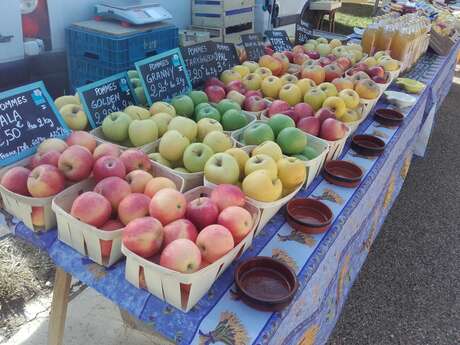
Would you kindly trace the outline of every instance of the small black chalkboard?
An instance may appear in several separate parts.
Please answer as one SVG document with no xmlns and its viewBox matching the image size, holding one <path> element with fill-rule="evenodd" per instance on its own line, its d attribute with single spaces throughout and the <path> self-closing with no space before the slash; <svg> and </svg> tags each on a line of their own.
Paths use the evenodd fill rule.
<svg viewBox="0 0 460 345">
<path fill-rule="evenodd" d="M 216 57 L 217 69 L 219 74 L 225 70 L 230 69 L 234 66 L 240 64 L 240 60 L 235 46 L 233 43 L 216 43 L 217 50 L 216 51 Z"/>
<path fill-rule="evenodd" d="M 296 23 L 295 34 L 295 43 L 298 44 L 303 44 L 308 40 L 312 38 L 312 29 L 309 23 L 303 21 L 299 21 Z"/>
<path fill-rule="evenodd" d="M 265 54 L 263 40 L 261 35 L 257 33 L 252 33 L 254 34 L 247 34 L 241 35 L 243 45 L 246 51 L 248 61 L 259 61 L 260 57 L 264 55 Z"/>
<path fill-rule="evenodd" d="M 192 88 L 190 78 L 184 61 L 181 54 L 178 48 L 153 56 L 135 63 L 136 68 L 140 76 L 146 95 L 149 105 L 156 101 L 165 100 L 169 100 L 176 96 L 190 92 Z"/>
<path fill-rule="evenodd" d="M 215 57 L 216 51 L 217 50 L 216 43 L 211 41 L 200 43 L 181 48 L 181 53 L 190 76 L 192 87 L 200 87 L 208 79 L 212 77 L 218 77 L 219 75 L 217 64 Z"/>
<path fill-rule="evenodd" d="M 44 140 L 52 137 L 65 138 L 70 132 L 48 93 L 43 82 L 41 81 L 0 93 L 0 166 L 2 167 L 13 163 L 31 155 L 36 151 L 36 147 Z"/>
<path fill-rule="evenodd" d="M 83 106 L 89 120 L 91 127 L 94 128 L 101 126 L 102 123 L 106 116 L 113 112 L 121 111 L 128 106 L 136 103 L 134 98 L 132 89 L 127 72 L 123 72 L 101 80 L 88 84 L 77 89 Z"/>
<path fill-rule="evenodd" d="M 274 51 L 279 52 L 288 51 L 292 50 L 293 47 L 285 30 L 270 30 L 265 32 L 265 34 L 268 38 L 274 50 Z"/>
</svg>

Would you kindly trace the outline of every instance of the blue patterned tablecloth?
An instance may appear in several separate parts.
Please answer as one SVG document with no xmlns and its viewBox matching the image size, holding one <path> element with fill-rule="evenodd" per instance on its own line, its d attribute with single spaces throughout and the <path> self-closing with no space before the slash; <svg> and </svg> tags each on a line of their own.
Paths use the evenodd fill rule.
<svg viewBox="0 0 460 345">
<path fill-rule="evenodd" d="M 265 255 L 276 257 L 291 266 L 298 275 L 300 286 L 292 304 L 280 313 L 259 312 L 248 307 L 233 296 L 233 275 L 235 263 L 227 269 L 207 293 L 189 313 L 183 313 L 147 293 L 132 286 L 124 278 L 124 261 L 107 270 L 93 263 L 59 241 L 55 230 L 42 234 L 34 234 L 21 223 L 17 223 L 7 214 L 0 216 L 19 236 L 46 250 L 56 264 L 124 309 L 149 325 L 153 331 L 178 344 L 229 344 L 236 345 L 259 344 L 300 344 L 305 345 L 324 344 L 332 331 L 348 293 L 389 210 L 403 183 L 409 169 L 418 132 L 426 116 L 427 109 L 433 104 L 439 104 L 450 88 L 453 70 L 454 52 L 449 56 L 443 57 L 427 54 L 408 75 L 424 82 L 428 85 L 414 106 L 406 112 L 406 119 L 400 128 L 386 128 L 373 121 L 372 116 L 365 120 L 358 129 L 358 133 L 367 133 L 379 136 L 387 145 L 384 154 L 377 158 L 368 158 L 357 155 L 347 144 L 341 159 L 353 161 L 363 169 L 365 176 L 357 188 L 349 189 L 331 185 L 319 176 L 307 190 L 301 191 L 297 197 L 311 196 L 323 201 L 333 210 L 335 218 L 332 226 L 325 234 L 310 236 L 294 232 L 285 221 L 282 211 L 275 215 L 254 241 L 252 246 L 243 256 Z M 376 107 L 387 106 L 382 99 Z"/>
</svg>

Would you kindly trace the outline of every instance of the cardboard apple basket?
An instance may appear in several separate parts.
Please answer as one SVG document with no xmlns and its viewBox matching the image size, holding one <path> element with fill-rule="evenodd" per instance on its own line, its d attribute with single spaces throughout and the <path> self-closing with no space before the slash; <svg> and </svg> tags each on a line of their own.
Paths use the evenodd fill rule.
<svg viewBox="0 0 460 345">
<path fill-rule="evenodd" d="M 132 147 L 124 146 L 118 143 L 111 141 L 104 136 L 102 129 L 102 127 L 98 127 L 96 128 L 91 130 L 90 133 L 95 137 L 97 142 L 100 143 L 111 143 L 117 146 L 120 150 L 124 151 L 130 149 L 137 149 L 144 152 L 147 152 L 151 150 L 153 146 L 156 141 L 151 143 L 146 144 L 139 147 Z"/>
<path fill-rule="evenodd" d="M 52 208 L 56 215 L 58 232 L 58 239 L 74 249 L 84 256 L 88 257 L 93 261 L 108 268 L 122 258 L 121 247 L 121 243 L 122 229 L 113 231 L 105 231 L 80 221 L 70 214 L 71 207 L 75 199 L 84 192 L 93 190 L 96 183 L 94 179 L 88 179 L 70 187 L 56 196 L 52 202 Z M 154 168 L 154 176 L 161 176 L 169 178 L 175 183 L 178 190 L 182 192 L 184 181 L 180 177 L 172 175 L 163 169 Z M 103 257 L 101 250 L 101 241 L 111 241 L 112 245 L 109 257 Z"/>
<path fill-rule="evenodd" d="M 367 118 L 367 115 L 364 114 L 364 106 L 360 104 L 356 110 L 357 111 L 359 115 L 359 119 L 355 121 L 349 122 L 344 122 L 350 129 L 350 135 L 354 133 L 362 122 Z"/>
<path fill-rule="evenodd" d="M 126 257 L 125 277 L 132 284 L 138 288 L 144 286 L 151 294 L 181 310 L 187 312 L 205 295 L 217 279 L 233 261 L 237 259 L 251 246 L 254 235 L 255 228 L 259 222 L 260 210 L 249 201 L 243 207 L 251 213 L 253 220 L 253 227 L 246 237 L 224 256 L 211 264 L 193 273 L 182 273 L 168 269 L 141 257 L 131 251 L 122 245 L 121 251 Z M 200 197 L 210 195 L 212 188 L 202 186 L 192 189 L 184 194 L 187 200 L 190 201 Z M 143 272 L 143 280 L 141 277 Z"/>
</svg>

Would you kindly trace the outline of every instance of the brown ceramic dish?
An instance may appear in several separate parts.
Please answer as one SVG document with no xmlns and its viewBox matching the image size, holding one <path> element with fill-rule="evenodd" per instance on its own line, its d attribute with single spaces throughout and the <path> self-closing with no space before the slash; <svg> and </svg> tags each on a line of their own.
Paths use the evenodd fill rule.
<svg viewBox="0 0 460 345">
<path fill-rule="evenodd" d="M 327 161 L 324 167 L 324 171 L 323 173 L 325 178 L 328 182 L 339 186 L 351 188 L 356 187 L 360 182 L 362 178 L 363 174 L 362 170 L 356 164 L 346 161 L 337 160 Z"/>
<path fill-rule="evenodd" d="M 238 264 L 235 271 L 235 281 L 238 297 L 246 304 L 256 309 L 266 311 L 279 311 L 286 307 L 291 301 L 298 288 L 298 282 L 295 273 L 285 264 L 277 260 L 270 257 L 259 256 L 245 260 Z"/>
<path fill-rule="evenodd" d="M 311 198 L 305 199 L 295 199 L 288 202 L 286 209 L 287 220 L 289 225 L 294 229 L 298 231 L 310 234 L 319 234 L 325 232 L 331 225 L 333 214 L 330 208 L 322 202 Z"/>
<path fill-rule="evenodd" d="M 393 109 L 377 109 L 374 114 L 374 116 L 375 120 L 385 126 L 389 126 L 393 127 L 400 126 L 402 123 L 404 119 L 404 115 L 398 111 Z"/>
<path fill-rule="evenodd" d="M 369 135 L 356 135 L 352 137 L 351 146 L 353 150 L 362 155 L 367 156 L 377 156 L 383 153 L 385 147 L 385 143 L 379 138 L 375 136 Z"/>
</svg>

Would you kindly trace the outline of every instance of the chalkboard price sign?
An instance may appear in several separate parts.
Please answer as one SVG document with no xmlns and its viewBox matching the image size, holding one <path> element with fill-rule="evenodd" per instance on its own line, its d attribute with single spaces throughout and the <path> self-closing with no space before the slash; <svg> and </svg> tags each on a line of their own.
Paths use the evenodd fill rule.
<svg viewBox="0 0 460 345">
<path fill-rule="evenodd" d="M 270 30 L 270 31 L 266 31 L 265 33 L 271 43 L 271 44 L 273 48 L 276 52 L 291 51 L 293 47 L 285 30 Z"/>
<path fill-rule="evenodd" d="M 219 73 L 215 56 L 217 48 L 215 42 L 209 41 L 201 43 L 181 48 L 181 53 L 189 73 L 192 85 L 194 88 L 200 86 L 208 79 L 212 77 L 218 77 Z"/>
<path fill-rule="evenodd" d="M 241 35 L 243 45 L 246 51 L 247 56 L 248 60 L 257 62 L 260 58 L 262 56 L 265 54 L 264 50 L 264 46 L 262 38 L 260 34 L 255 33 L 253 34 L 249 34 Z"/>
<path fill-rule="evenodd" d="M 77 89 L 85 111 L 88 117 L 91 127 L 94 128 L 101 126 L 102 123 L 106 116 L 114 112 L 121 111 L 128 106 L 135 104 L 132 87 L 128 81 L 129 78 L 126 72 L 123 72 L 112 76 L 83 86 Z"/>
<path fill-rule="evenodd" d="M 35 152 L 37 146 L 44 140 L 52 137 L 65 138 L 70 132 L 56 108 L 42 81 L 38 82 L 0 93 L 0 166 L 2 167 L 13 163 L 29 156 Z"/>
<path fill-rule="evenodd" d="M 162 53 L 140 61 L 135 64 L 141 78 L 144 89 L 146 92 L 146 97 L 150 105 L 156 101 L 165 100 L 169 100 L 178 95 L 185 94 L 191 91 L 192 87 L 188 71 L 180 51 L 178 48 Z"/>
<path fill-rule="evenodd" d="M 295 36 L 295 40 L 296 44 L 303 44 L 312 37 L 312 29 L 309 24 L 303 21 L 299 21 L 296 23 Z"/>
<path fill-rule="evenodd" d="M 218 73 L 219 75 L 225 70 L 230 69 L 234 66 L 240 64 L 240 60 L 234 44 L 232 43 L 216 43 L 217 50 L 216 51 L 216 60 Z"/>
</svg>

